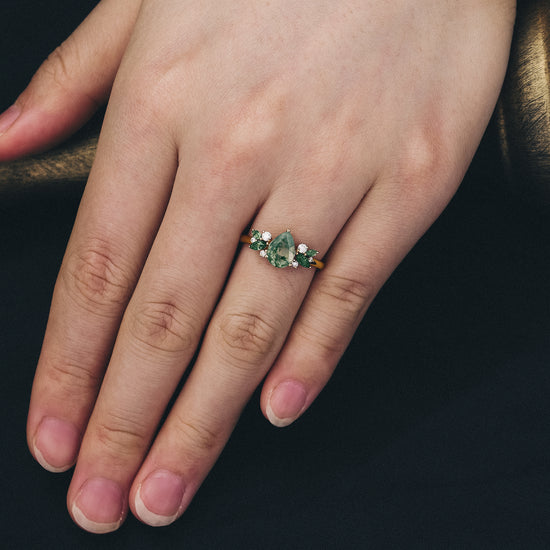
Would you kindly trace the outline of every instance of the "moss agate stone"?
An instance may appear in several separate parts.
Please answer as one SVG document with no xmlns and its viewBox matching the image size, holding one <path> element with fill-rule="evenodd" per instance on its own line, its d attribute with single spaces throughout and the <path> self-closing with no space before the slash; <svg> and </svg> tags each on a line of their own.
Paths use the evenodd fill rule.
<svg viewBox="0 0 550 550">
<path fill-rule="evenodd" d="M 267 260 L 274 266 L 280 268 L 287 267 L 291 265 L 296 255 L 295 243 L 290 231 L 282 233 L 272 240 L 267 251 Z"/>
</svg>

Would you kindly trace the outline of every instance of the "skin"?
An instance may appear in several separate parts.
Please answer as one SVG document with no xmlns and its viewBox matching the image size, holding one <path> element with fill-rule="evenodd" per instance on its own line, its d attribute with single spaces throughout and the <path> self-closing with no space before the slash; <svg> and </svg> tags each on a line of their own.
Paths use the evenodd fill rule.
<svg viewBox="0 0 550 550">
<path fill-rule="evenodd" d="M 443 0 L 257 2 L 213 0 L 103 0 L 68 40 L 49 57 L 3 120 L 0 160 L 6 160 L 51 146 L 79 127 L 110 95 L 96 157 L 54 291 L 49 321 L 33 387 L 28 420 L 28 444 L 35 458 L 50 471 L 63 471 L 76 464 L 67 499 L 72 518 L 88 531 L 105 532 L 118 528 L 130 508 L 145 524 L 166 525 L 182 515 L 227 441 L 247 400 L 264 378 L 260 408 L 274 425 L 287 426 L 306 410 L 326 384 L 373 298 L 400 261 L 445 207 L 461 181 L 492 113 L 505 73 L 515 13 L 515 1 Z M 317 248 L 325 270 L 277 269 L 237 242 L 250 226 L 277 234 L 290 227 L 298 240 Z M 200 344 L 199 355 L 171 411 L 157 433 L 165 408 Z"/>
</svg>

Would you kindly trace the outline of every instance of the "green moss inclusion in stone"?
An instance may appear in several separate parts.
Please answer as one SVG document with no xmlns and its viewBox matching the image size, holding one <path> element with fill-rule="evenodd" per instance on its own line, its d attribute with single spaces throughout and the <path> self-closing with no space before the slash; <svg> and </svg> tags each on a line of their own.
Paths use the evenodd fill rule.
<svg viewBox="0 0 550 550">
<path fill-rule="evenodd" d="M 267 251 L 267 259 L 275 267 L 281 268 L 290 266 L 295 257 L 296 253 L 295 243 L 290 231 L 282 233 L 272 240 Z"/>
</svg>

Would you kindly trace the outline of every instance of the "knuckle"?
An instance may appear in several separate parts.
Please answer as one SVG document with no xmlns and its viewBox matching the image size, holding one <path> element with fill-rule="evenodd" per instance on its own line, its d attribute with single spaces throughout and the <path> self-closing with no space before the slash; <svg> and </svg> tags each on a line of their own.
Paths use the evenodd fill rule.
<svg viewBox="0 0 550 550">
<path fill-rule="evenodd" d="M 216 127 L 215 133 L 207 138 L 206 147 L 209 153 L 208 158 L 213 160 L 210 168 L 214 173 L 238 180 L 244 170 L 259 169 L 262 164 L 257 161 L 269 157 L 282 141 L 284 124 L 285 103 L 284 94 L 272 89 L 262 89 L 247 99 L 225 115 Z"/>
<path fill-rule="evenodd" d="M 78 303 L 87 310 L 97 313 L 112 314 L 113 309 L 118 313 L 120 307 L 126 304 L 133 286 L 133 279 L 128 270 L 122 267 L 122 259 L 117 257 L 108 243 L 99 240 L 95 240 L 74 251 L 69 253 L 62 273 L 67 290 Z"/>
<path fill-rule="evenodd" d="M 96 373 L 85 366 L 73 363 L 59 362 L 53 362 L 48 365 L 47 373 L 48 387 L 56 388 L 56 392 L 61 400 L 69 399 L 73 400 L 80 395 L 88 396 L 92 392 L 96 392 L 101 380 Z"/>
<path fill-rule="evenodd" d="M 413 139 L 406 150 L 405 155 L 405 164 L 410 175 L 408 179 L 415 180 L 424 180 L 433 174 L 436 170 L 438 162 L 437 149 L 435 144 L 430 140 L 423 138 L 421 139 Z"/>
<path fill-rule="evenodd" d="M 67 89 L 73 78 L 73 73 L 72 66 L 79 58 L 77 49 L 75 45 L 76 41 L 69 38 L 60 44 L 56 49 L 52 51 L 42 64 L 38 76 L 43 78 L 47 78 L 49 82 L 53 81 L 58 86 L 62 89 Z"/>
<path fill-rule="evenodd" d="M 111 457 L 118 457 L 124 459 L 140 454 L 144 451 L 147 444 L 147 432 L 144 426 L 130 420 L 128 416 L 116 416 L 111 414 L 107 420 L 96 425 L 94 432 L 96 439 L 106 450 Z"/>
<path fill-rule="evenodd" d="M 317 290 L 321 294 L 324 303 L 328 301 L 325 307 L 327 311 L 333 312 L 336 317 L 347 323 L 353 324 L 360 320 L 369 304 L 373 299 L 376 293 L 376 289 L 368 279 L 364 280 L 356 277 L 332 274 L 327 273 Z"/>
<path fill-rule="evenodd" d="M 402 182 L 402 191 L 414 195 L 419 194 L 423 196 L 427 193 L 432 194 L 434 186 L 439 185 L 446 168 L 451 163 L 446 161 L 445 148 L 446 139 L 435 123 L 418 129 L 407 137 L 407 141 L 402 148 L 399 161 L 396 165 L 396 181 Z"/>
<path fill-rule="evenodd" d="M 138 306 L 136 312 L 130 317 L 129 328 L 131 336 L 150 350 L 170 353 L 179 353 L 194 349 L 201 329 L 200 322 L 188 312 L 178 305 L 175 300 L 166 298 L 158 301 L 148 301 Z"/>
<path fill-rule="evenodd" d="M 64 95 L 74 93 L 88 100 L 92 108 L 98 108 L 105 101 L 107 92 L 105 83 L 108 78 L 108 64 L 96 65 L 90 64 L 86 51 L 82 49 L 82 41 L 72 35 L 49 54 L 33 77 L 31 89 L 39 98 L 44 95 L 45 90 L 50 96 L 56 88 Z M 82 78 L 83 70 L 89 78 L 86 82 L 92 82 L 100 85 L 95 87 L 83 86 Z"/>
<path fill-rule="evenodd" d="M 329 369 L 333 364 L 333 359 L 341 356 L 347 347 L 348 339 L 344 339 L 340 333 L 334 330 L 334 319 L 330 319 L 327 323 L 320 326 L 318 320 L 315 324 L 302 322 L 296 330 L 296 335 L 302 344 L 302 348 L 306 344 L 308 350 L 312 350 L 316 357 L 324 360 L 317 363 L 317 367 L 321 373 L 324 369 Z M 320 312 L 321 317 L 325 312 Z"/>
<path fill-rule="evenodd" d="M 178 416 L 175 423 L 179 441 L 184 445 L 186 450 L 192 455 L 200 457 L 211 453 L 218 450 L 223 444 L 223 437 L 221 433 L 205 425 L 205 423 L 194 419 L 186 419 Z"/>
<path fill-rule="evenodd" d="M 322 283 L 317 287 L 310 303 L 309 314 L 301 319 L 295 326 L 295 335 L 305 348 L 312 351 L 321 361 L 319 367 L 331 372 L 335 361 L 343 354 L 356 327 L 361 320 L 368 306 L 376 294 L 376 287 L 367 280 L 346 276 L 330 274 L 326 272 L 324 276 Z"/>
<path fill-rule="evenodd" d="M 274 346 L 276 328 L 272 322 L 268 321 L 266 317 L 252 312 L 231 312 L 224 315 L 218 326 L 218 338 L 225 354 L 238 364 L 254 366 L 261 362 L 264 357 L 270 353 Z"/>
</svg>

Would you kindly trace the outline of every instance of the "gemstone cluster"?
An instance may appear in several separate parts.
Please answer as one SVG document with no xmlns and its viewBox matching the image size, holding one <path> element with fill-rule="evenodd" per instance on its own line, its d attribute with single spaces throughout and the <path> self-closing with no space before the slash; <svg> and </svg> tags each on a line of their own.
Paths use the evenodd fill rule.
<svg viewBox="0 0 550 550">
<path fill-rule="evenodd" d="M 250 249 L 259 251 L 260 255 L 268 260 L 275 267 L 282 268 L 290 266 L 296 268 L 300 266 L 307 268 L 311 268 L 314 261 L 314 257 L 319 251 L 311 249 L 305 244 L 301 243 L 296 247 L 294 239 L 289 229 L 273 239 L 271 233 L 265 231 L 251 230 Z"/>
</svg>

